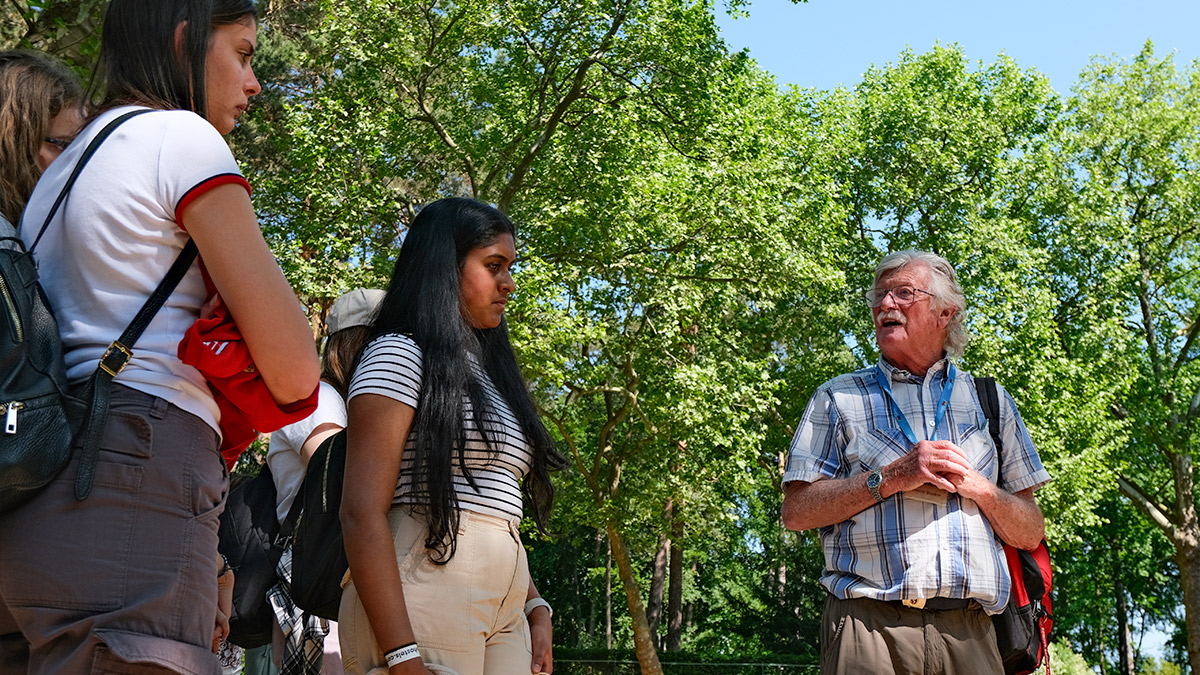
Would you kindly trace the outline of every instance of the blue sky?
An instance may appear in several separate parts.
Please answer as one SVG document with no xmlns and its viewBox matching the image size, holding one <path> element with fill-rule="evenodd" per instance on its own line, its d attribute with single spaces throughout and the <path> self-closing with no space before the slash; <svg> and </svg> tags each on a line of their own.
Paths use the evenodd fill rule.
<svg viewBox="0 0 1200 675">
<path fill-rule="evenodd" d="M 751 0 L 748 18 L 732 18 L 723 11 L 723 0 L 717 0 L 716 19 L 731 50 L 747 48 L 761 67 L 775 75 L 780 83 L 828 90 L 839 84 L 852 88 L 870 66 L 894 62 L 906 45 L 921 54 L 937 43 L 959 43 L 970 60 L 991 63 L 1002 50 L 1022 68 L 1034 68 L 1046 75 L 1057 92 L 1067 93 L 1092 55 L 1113 55 L 1128 58 L 1138 53 L 1147 38 L 1154 40 L 1156 54 L 1162 56 L 1174 49 L 1177 67 L 1200 57 L 1200 3 L 1196 0 L 1148 0 L 1118 2 L 1111 0 L 1011 0 L 985 3 L 968 0 L 911 0 L 907 2 L 875 0 L 811 0 L 805 4 L 794 4 L 786 0 Z"/>
</svg>

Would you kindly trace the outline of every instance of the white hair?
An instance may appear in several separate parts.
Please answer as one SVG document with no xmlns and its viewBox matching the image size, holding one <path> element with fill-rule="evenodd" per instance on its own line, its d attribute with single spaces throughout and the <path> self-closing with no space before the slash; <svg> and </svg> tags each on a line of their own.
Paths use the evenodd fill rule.
<svg viewBox="0 0 1200 675">
<path fill-rule="evenodd" d="M 951 264 L 943 257 L 931 252 L 912 250 L 904 250 L 889 254 L 880 261 L 874 272 L 874 281 L 876 285 L 885 277 L 911 265 L 921 265 L 929 270 L 932 288 L 927 290 L 933 294 L 932 302 L 937 309 L 953 308 L 954 312 L 947 326 L 947 335 L 944 348 L 948 356 L 953 359 L 960 359 L 971 336 L 962 324 L 966 307 L 965 296 Z"/>
</svg>

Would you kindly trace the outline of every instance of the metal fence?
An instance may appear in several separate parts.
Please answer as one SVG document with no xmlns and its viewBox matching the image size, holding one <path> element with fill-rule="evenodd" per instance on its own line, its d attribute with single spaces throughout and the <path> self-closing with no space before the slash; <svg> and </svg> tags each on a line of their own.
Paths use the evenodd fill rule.
<svg viewBox="0 0 1200 675">
<path fill-rule="evenodd" d="M 739 663 L 662 662 L 664 675 L 818 675 L 819 666 L 811 664 Z M 555 658 L 554 663 L 554 675 L 642 675 L 637 662 L 632 660 L 609 660 L 563 659 Z"/>
</svg>

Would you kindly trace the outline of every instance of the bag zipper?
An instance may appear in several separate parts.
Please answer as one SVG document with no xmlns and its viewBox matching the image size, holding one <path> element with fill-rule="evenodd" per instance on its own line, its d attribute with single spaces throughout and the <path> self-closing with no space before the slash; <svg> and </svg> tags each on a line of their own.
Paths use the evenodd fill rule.
<svg viewBox="0 0 1200 675">
<path fill-rule="evenodd" d="M 8 283 L 4 276 L 0 274 L 0 294 L 2 294 L 10 316 L 15 328 L 17 341 L 21 342 L 24 341 L 24 333 L 21 318 L 18 312 Z"/>
<path fill-rule="evenodd" d="M 14 401 L 6 404 L 0 405 L 0 410 L 5 411 L 5 433 L 9 435 L 15 434 L 17 430 L 17 415 L 19 410 L 24 409 L 25 405 L 19 401 Z"/>
</svg>

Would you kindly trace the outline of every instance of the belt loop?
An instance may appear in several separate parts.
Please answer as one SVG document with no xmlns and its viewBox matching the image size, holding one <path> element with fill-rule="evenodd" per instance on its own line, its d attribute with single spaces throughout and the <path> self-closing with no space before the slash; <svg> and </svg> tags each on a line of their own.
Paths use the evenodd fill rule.
<svg viewBox="0 0 1200 675">
<path fill-rule="evenodd" d="M 167 400 L 160 397 L 155 397 L 151 405 L 150 416 L 155 419 L 161 420 L 165 418 L 168 410 L 169 403 Z"/>
</svg>

